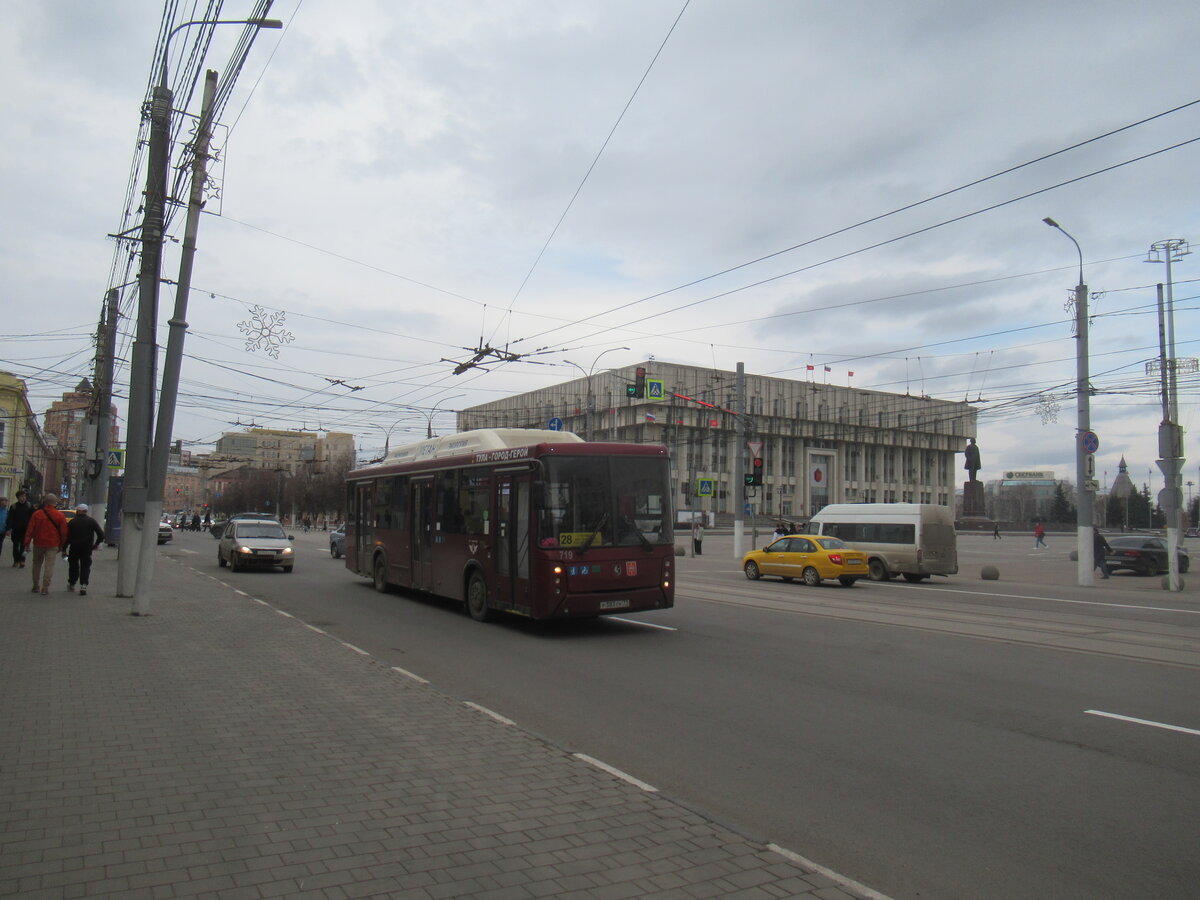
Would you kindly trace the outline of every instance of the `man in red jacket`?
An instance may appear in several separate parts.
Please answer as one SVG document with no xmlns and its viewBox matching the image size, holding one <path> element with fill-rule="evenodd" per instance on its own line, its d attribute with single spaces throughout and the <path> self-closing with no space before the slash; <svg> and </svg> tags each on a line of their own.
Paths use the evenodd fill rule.
<svg viewBox="0 0 1200 900">
<path fill-rule="evenodd" d="M 31 515 L 25 536 L 24 545 L 26 549 L 33 545 L 33 563 L 32 567 L 33 585 L 32 590 L 44 595 L 49 593 L 49 587 L 53 577 L 56 555 L 67 552 L 67 524 L 65 516 L 57 509 L 58 495 L 48 492 L 42 499 L 42 505 Z"/>
</svg>

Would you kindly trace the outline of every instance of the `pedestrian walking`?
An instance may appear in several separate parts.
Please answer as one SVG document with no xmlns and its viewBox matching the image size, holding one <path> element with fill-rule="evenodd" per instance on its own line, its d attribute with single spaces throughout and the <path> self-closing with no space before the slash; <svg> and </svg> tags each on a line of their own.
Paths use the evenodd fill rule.
<svg viewBox="0 0 1200 900">
<path fill-rule="evenodd" d="M 25 549 L 25 535 L 29 521 L 34 509 L 27 499 L 27 492 L 23 489 L 17 491 L 16 500 L 9 508 L 7 523 L 12 545 L 13 567 L 24 567 L 26 558 Z"/>
<path fill-rule="evenodd" d="M 8 516 L 8 497 L 0 497 L 0 557 L 2 557 L 3 540 L 8 533 L 8 526 L 7 522 Z"/>
<path fill-rule="evenodd" d="M 699 556 L 702 552 L 702 543 L 704 535 L 704 528 L 702 524 L 699 520 L 694 520 L 692 528 L 692 534 L 693 550 L 694 556 Z"/>
<path fill-rule="evenodd" d="M 1039 520 L 1035 526 L 1034 532 L 1035 538 L 1035 549 L 1044 549 L 1048 546 L 1045 541 L 1045 531 Z"/>
<path fill-rule="evenodd" d="M 998 523 L 994 524 L 993 539 L 998 540 L 1002 539 Z"/>
<path fill-rule="evenodd" d="M 1093 531 L 1093 545 L 1094 567 L 1100 568 L 1102 578 L 1109 579 L 1109 572 L 1106 560 L 1106 555 L 1111 552 L 1111 547 L 1104 536 L 1094 526 Z"/>
<path fill-rule="evenodd" d="M 76 515 L 67 525 L 68 591 L 74 591 L 75 585 L 79 584 L 79 595 L 86 595 L 90 577 L 93 551 L 101 547 L 105 539 L 103 530 L 96 520 L 88 515 L 88 505 L 80 503 L 76 507 Z"/>
<path fill-rule="evenodd" d="M 41 506 L 31 514 L 24 538 L 24 548 L 33 547 L 33 562 L 32 567 L 33 591 L 48 595 L 53 576 L 56 556 L 61 552 L 65 555 L 67 550 L 67 522 L 63 513 L 57 509 L 58 495 L 51 493 L 43 495 Z"/>
</svg>

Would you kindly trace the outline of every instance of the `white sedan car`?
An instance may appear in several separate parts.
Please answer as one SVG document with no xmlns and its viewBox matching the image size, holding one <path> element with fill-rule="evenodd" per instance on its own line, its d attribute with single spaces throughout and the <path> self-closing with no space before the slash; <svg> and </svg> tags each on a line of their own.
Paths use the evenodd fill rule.
<svg viewBox="0 0 1200 900">
<path fill-rule="evenodd" d="M 243 519 L 234 519 L 227 523 L 218 544 L 218 565 L 222 567 L 229 565 L 232 571 L 254 567 L 272 568 L 277 566 L 289 573 L 293 571 L 295 554 L 294 537 L 286 534 L 283 528 L 277 521 Z"/>
</svg>

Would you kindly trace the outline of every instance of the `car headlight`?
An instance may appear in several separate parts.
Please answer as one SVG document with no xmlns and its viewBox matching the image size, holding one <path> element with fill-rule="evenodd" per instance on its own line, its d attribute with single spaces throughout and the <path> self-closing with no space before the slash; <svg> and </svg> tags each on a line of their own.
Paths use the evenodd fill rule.
<svg viewBox="0 0 1200 900">
<path fill-rule="evenodd" d="M 293 553 L 293 549 L 290 547 L 285 547 L 287 548 L 283 548 L 282 553 L 285 555 L 289 555 Z"/>
<path fill-rule="evenodd" d="M 253 552 L 251 548 L 245 545 L 237 547 L 238 553 L 249 554 Z"/>
</svg>

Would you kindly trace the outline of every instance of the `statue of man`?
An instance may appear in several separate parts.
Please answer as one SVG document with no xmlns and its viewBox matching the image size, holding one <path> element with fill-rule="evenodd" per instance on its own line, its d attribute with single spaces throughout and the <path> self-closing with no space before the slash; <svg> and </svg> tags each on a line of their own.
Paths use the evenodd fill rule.
<svg viewBox="0 0 1200 900">
<path fill-rule="evenodd" d="M 965 450 L 965 459 L 964 468 L 969 472 L 969 480 L 973 482 L 978 480 L 976 476 L 981 466 L 979 449 L 974 438 L 969 438 L 969 442 Z"/>
</svg>

